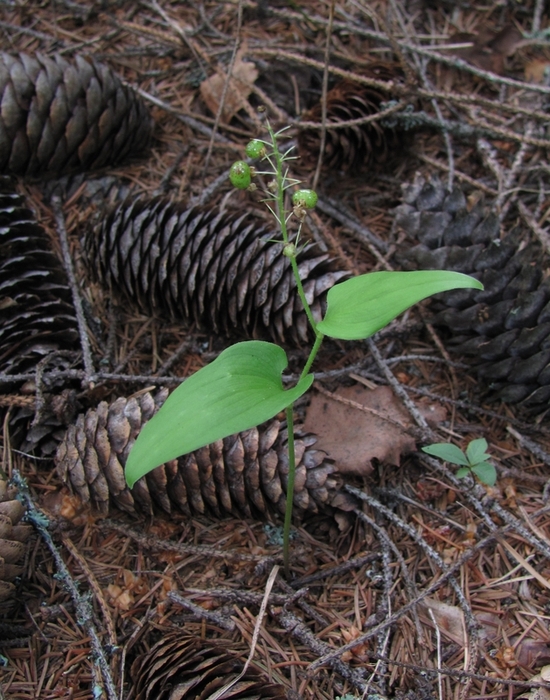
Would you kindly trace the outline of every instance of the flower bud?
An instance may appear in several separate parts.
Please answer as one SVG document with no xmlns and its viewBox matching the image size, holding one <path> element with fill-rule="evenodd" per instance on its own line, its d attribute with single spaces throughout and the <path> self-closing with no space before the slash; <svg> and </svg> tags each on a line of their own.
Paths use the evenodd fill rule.
<svg viewBox="0 0 550 700">
<path fill-rule="evenodd" d="M 313 190 L 307 189 L 302 189 L 295 192 L 292 197 L 292 201 L 295 206 L 300 208 L 313 209 L 317 203 L 318 199 L 317 193 Z"/>
<path fill-rule="evenodd" d="M 233 186 L 239 189 L 247 189 L 251 183 L 251 170 L 249 165 L 244 161 L 237 161 L 231 166 L 229 178 Z"/>
<path fill-rule="evenodd" d="M 252 139 L 247 145 L 245 150 L 247 157 L 254 159 L 263 158 L 266 154 L 266 149 L 265 145 L 263 141 L 256 139 Z"/>
</svg>

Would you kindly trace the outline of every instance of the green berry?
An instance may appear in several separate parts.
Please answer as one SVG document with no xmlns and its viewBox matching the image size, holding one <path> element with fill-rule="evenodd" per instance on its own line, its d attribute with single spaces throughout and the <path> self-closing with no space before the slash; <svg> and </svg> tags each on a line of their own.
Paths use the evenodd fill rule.
<svg viewBox="0 0 550 700">
<path fill-rule="evenodd" d="M 265 156 L 266 152 L 265 144 L 261 140 L 253 139 L 247 145 L 245 150 L 246 154 L 249 158 L 256 159 Z"/>
<path fill-rule="evenodd" d="M 303 207 L 307 209 L 312 209 L 316 206 L 318 199 L 317 193 L 313 190 L 307 189 L 303 189 L 295 192 L 292 197 L 292 201 L 295 207 Z"/>
<path fill-rule="evenodd" d="M 286 257 L 295 259 L 297 255 L 297 249 L 294 243 L 288 243 L 284 245 L 283 249 L 283 253 Z"/>
<path fill-rule="evenodd" d="M 243 161 L 237 161 L 231 166 L 230 173 L 230 181 L 233 186 L 239 189 L 245 189 L 249 187 L 251 183 L 251 173 L 249 165 Z"/>
</svg>

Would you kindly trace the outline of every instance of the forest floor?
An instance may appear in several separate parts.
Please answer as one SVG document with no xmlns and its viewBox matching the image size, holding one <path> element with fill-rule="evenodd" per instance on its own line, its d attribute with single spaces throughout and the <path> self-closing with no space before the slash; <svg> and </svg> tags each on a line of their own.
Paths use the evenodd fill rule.
<svg viewBox="0 0 550 700">
<path fill-rule="evenodd" d="M 550 21 L 547 4 L 538 0 L 476 3 L 417 0 L 340 0 L 194 2 L 104 0 L 100 2 L 12 0 L 0 6 L 0 37 L 3 51 L 65 55 L 90 54 L 109 65 L 144 97 L 155 120 L 154 142 L 147 157 L 98 175 L 122 179 L 138 193 L 165 193 L 182 201 L 255 210 L 269 221 L 259 197 L 230 190 L 226 172 L 250 138 L 262 135 L 257 106 L 264 105 L 276 126 L 290 125 L 289 138 L 297 138 L 305 110 L 322 99 L 325 71 L 329 88 L 340 79 L 364 76 L 373 61 L 392 62 L 394 74 L 382 80 L 387 108 L 402 101 L 425 120 L 420 129 L 412 116 L 404 148 L 388 145 L 388 156 L 359 174 L 345 170 L 354 149 L 341 142 L 344 158 L 338 171 L 323 171 L 316 184 L 321 204 L 304 229 L 353 273 L 391 268 L 391 254 L 403 243 L 393 223 L 403 186 L 420 174 L 463 187 L 469 202 L 484 200 L 500 217 L 504 230 L 520 219 L 527 236 L 537 236 L 547 248 L 550 192 L 546 118 L 550 93 Z M 263 619 L 253 661 L 266 678 L 287 688 L 289 698 L 384 698 L 429 699 L 550 698 L 539 672 L 550 663 L 550 433 L 547 416 L 526 416 L 513 405 L 488 403 L 472 369 L 445 349 L 445 337 L 430 325 L 430 305 L 424 304 L 375 340 L 376 358 L 366 343 L 329 343 L 316 364 L 318 391 L 331 392 L 359 381 L 371 389 L 392 383 L 413 399 L 420 395 L 441 413 L 436 435 L 463 448 L 474 438 L 485 438 L 499 477 L 494 488 L 457 480 L 452 469 L 421 459 L 417 451 L 388 458 L 364 455 L 365 474 L 347 479 L 368 498 L 354 518 L 322 515 L 295 526 L 290 582 L 279 576 Z M 130 662 L 173 629 L 200 639 L 222 640 L 225 647 L 246 660 L 269 573 L 282 557 L 275 524 L 250 519 L 158 516 L 138 519 L 113 509 L 106 518 L 77 501 L 49 463 L 10 451 L 4 427 L 4 470 L 24 475 L 32 502 L 46 515 L 48 526 L 34 536 L 14 603 L 1 617 L 0 698 L 23 700 L 129 698 L 139 670 Z M 99 324 L 88 332 L 96 371 L 94 387 L 81 390 L 83 407 L 172 383 L 198 370 L 230 341 L 142 315 L 123 305 L 113 314 L 107 294 L 86 278 L 80 247 L 81 233 L 97 207 L 71 184 L 62 206 L 78 282 Z M 55 243 L 59 226 L 42 181 L 21 181 L 18 187 Z M 382 431 L 383 454 L 393 452 L 394 425 Z M 298 172 L 308 186 L 313 182 L 317 159 L 305 153 L 312 170 Z M 61 575 L 53 550 L 67 568 Z M 383 255 L 372 240 L 387 243 Z M 291 355 L 296 364 L 303 355 L 299 349 Z M 240 79 L 227 81 L 229 69 Z"/>
</svg>

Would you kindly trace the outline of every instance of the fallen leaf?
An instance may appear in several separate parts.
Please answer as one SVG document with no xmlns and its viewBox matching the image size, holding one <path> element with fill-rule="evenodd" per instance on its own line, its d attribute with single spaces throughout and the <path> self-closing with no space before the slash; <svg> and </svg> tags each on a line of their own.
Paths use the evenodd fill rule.
<svg viewBox="0 0 550 700">
<path fill-rule="evenodd" d="M 304 430 L 315 433 L 318 437 L 317 448 L 326 451 L 336 463 L 341 473 L 366 476 L 371 473 L 373 459 L 399 467 L 401 456 L 416 450 L 415 439 L 405 431 L 412 423 L 409 415 L 389 387 L 382 386 L 372 390 L 360 385 L 353 386 L 339 389 L 336 395 L 340 400 L 319 394 L 314 395 L 307 411 Z M 419 409 L 430 420 L 443 420 L 446 414 L 445 409 L 436 405 L 419 404 Z"/>
<path fill-rule="evenodd" d="M 527 700 L 550 700 L 550 689 L 542 688 L 534 688 L 528 693 L 521 694 L 517 699 L 523 698 Z M 550 666 L 544 666 L 538 674 L 529 679 L 531 681 L 537 683 L 544 683 L 550 682 Z"/>
<path fill-rule="evenodd" d="M 431 609 L 437 625 L 441 633 L 452 641 L 462 646 L 465 638 L 464 616 L 462 610 L 457 606 L 447 604 L 435 598 L 427 597 L 420 604 L 423 609 L 421 616 L 425 621 L 433 625 L 428 609 Z M 501 619 L 499 615 L 486 611 L 476 611 L 473 615 L 481 627 L 481 637 L 490 642 L 496 642 L 502 639 Z"/>
<path fill-rule="evenodd" d="M 450 50 L 452 54 L 470 63 L 478 68 L 499 74 L 504 73 L 505 58 L 511 56 L 524 41 L 522 33 L 513 25 L 506 25 L 503 29 L 496 33 L 491 30 L 481 28 L 477 33 L 457 33 L 448 38 L 451 44 L 468 43 L 472 45 Z"/>
<path fill-rule="evenodd" d="M 525 668 L 531 668 L 539 666 L 543 663 L 550 663 L 550 646 L 545 641 L 541 639 L 523 638 L 516 646 L 514 637 L 509 642 L 515 646 L 515 656 L 518 663 Z"/>
<path fill-rule="evenodd" d="M 135 599 L 130 592 L 115 584 L 109 584 L 106 589 L 107 594 L 113 605 L 121 611 L 127 612 L 132 606 Z"/>
<path fill-rule="evenodd" d="M 450 640 L 463 647 L 465 638 L 465 631 L 464 618 L 462 610 L 456 606 L 451 605 L 442 602 L 434 598 L 426 597 L 420 604 L 421 608 L 424 612 L 423 616 L 427 622 L 433 625 L 429 611 L 431 610 L 439 631 Z"/>
<path fill-rule="evenodd" d="M 201 83 L 200 88 L 201 96 L 209 110 L 216 116 L 218 112 L 222 96 L 224 99 L 221 119 L 223 123 L 229 123 L 234 116 L 242 109 L 248 107 L 248 99 L 254 83 L 258 77 L 258 71 L 253 63 L 242 59 L 246 48 L 244 45 L 238 52 L 233 65 L 230 79 L 224 97 L 224 91 L 228 76 L 221 69 Z"/>
<path fill-rule="evenodd" d="M 524 71 L 526 81 L 539 84 L 546 84 L 550 78 L 550 62 L 546 59 L 535 59 L 526 64 Z"/>
</svg>

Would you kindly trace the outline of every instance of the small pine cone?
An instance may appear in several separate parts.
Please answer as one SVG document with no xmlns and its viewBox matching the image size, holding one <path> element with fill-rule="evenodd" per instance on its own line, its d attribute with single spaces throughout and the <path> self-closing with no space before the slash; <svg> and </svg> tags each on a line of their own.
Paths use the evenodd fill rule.
<svg viewBox="0 0 550 700">
<path fill-rule="evenodd" d="M 396 209 L 396 224 L 413 238 L 417 238 L 421 243 L 397 256 L 399 262 L 410 269 L 446 269 L 471 274 L 484 284 L 484 291 L 459 290 L 442 295 L 432 305 L 438 312 L 433 322 L 448 328 L 453 335 L 452 342 L 457 351 L 475 358 L 479 377 L 487 383 L 496 397 L 508 402 L 538 409 L 546 407 L 550 399 L 550 281 L 544 274 L 548 261 L 537 241 L 529 241 L 528 234 L 518 226 L 501 238 L 498 218 L 479 203 L 468 212 L 464 195 L 458 187 L 449 193 L 438 179 L 427 183 L 419 179 L 405 194 L 405 202 Z"/>
<path fill-rule="evenodd" d="M 32 532 L 32 526 L 19 523 L 25 512 L 24 507 L 20 501 L 16 499 L 14 490 L 7 487 L 7 481 L 0 480 L 0 603 L 9 600 L 15 592 L 15 585 L 11 582 L 23 573 L 23 568 L 19 563 L 24 557 L 27 550 L 27 542 Z"/>
<path fill-rule="evenodd" d="M 288 472 L 288 461 L 286 453 L 287 433 L 279 421 L 275 420 L 261 428 L 254 428 L 221 440 L 159 467 L 138 481 L 131 491 L 127 488 L 123 469 L 130 451 L 141 428 L 165 400 L 168 391 L 161 391 L 155 399 L 148 393 L 130 399 L 120 398 L 110 405 L 103 401 L 96 409 L 80 415 L 74 425 L 70 426 L 56 454 L 56 466 L 61 477 L 85 503 L 89 503 L 105 514 L 108 510 L 110 501 L 122 510 L 152 514 L 155 507 L 169 514 L 178 510 L 184 513 L 221 515 L 231 514 L 249 517 L 253 515 L 265 517 L 271 510 L 284 514 L 286 502 L 285 496 Z M 324 452 L 315 449 L 316 438 L 311 435 L 295 435 L 296 469 L 294 506 L 300 513 L 315 512 L 329 505 L 341 486 L 335 468 Z"/>
<path fill-rule="evenodd" d="M 134 681 L 130 696 L 132 700 L 206 700 L 223 687 L 242 671 L 243 663 L 239 658 L 229 653 L 219 644 L 195 637 L 185 636 L 177 631 L 165 635 L 148 651 L 136 659 L 131 668 L 130 676 Z M 263 672 L 252 664 L 241 678 L 222 696 L 227 700 L 261 700 L 266 699 L 285 700 L 287 696 L 285 687 L 267 681 Z"/>
<path fill-rule="evenodd" d="M 367 169 L 374 165 L 386 162 L 391 152 L 399 148 L 400 139 L 394 129 L 383 126 L 379 120 L 369 123 L 335 129 L 327 129 L 323 163 L 325 169 L 333 171 L 341 170 L 352 173 Z M 379 112 L 382 103 L 388 100 L 388 96 L 376 88 L 350 81 L 345 79 L 328 91 L 326 99 L 326 125 L 369 117 Z M 299 132 L 298 141 L 299 164 L 310 169 L 315 168 L 318 159 L 321 140 L 321 129 L 304 129 Z M 396 70 L 394 66 L 385 64 L 374 64 L 365 77 L 374 78 L 381 80 L 390 80 L 396 78 Z M 301 117 L 304 122 L 322 122 L 322 104 L 318 103 Z"/>
<path fill-rule="evenodd" d="M 2 316 L 0 327 L 0 370 L 9 373 L 22 372 L 35 367 L 38 361 L 55 350 L 70 350 L 78 348 L 78 332 L 71 295 L 62 264 L 51 249 L 46 231 L 35 222 L 33 213 L 25 207 L 24 199 L 14 192 L 12 180 L 4 176 L 0 181 L 0 305 Z"/>
<path fill-rule="evenodd" d="M 150 138 L 152 127 L 151 119 L 143 102 L 128 86 L 124 85 L 108 66 L 96 62 L 90 57 L 77 57 L 70 62 L 57 54 L 52 58 L 38 54 L 32 57 L 23 53 L 13 56 L 3 52 L 0 56 L 0 172 L 21 175 L 57 174 L 64 171 L 85 170 L 115 164 L 145 148 Z"/>
<path fill-rule="evenodd" d="M 289 259 L 282 255 L 281 246 L 269 240 L 276 236 L 251 216 L 200 208 L 186 209 L 179 204 L 163 198 L 128 200 L 115 208 L 96 231 L 89 230 L 85 243 L 89 268 L 98 271 L 100 281 L 115 294 L 124 296 L 142 311 L 175 321 L 184 321 L 230 337 L 261 338 L 296 345 L 307 341 L 312 334 L 298 295 Z M 315 318 L 320 321 L 325 292 L 347 274 L 314 245 L 308 245 L 299 256 L 298 263 L 305 293 Z"/>
</svg>

